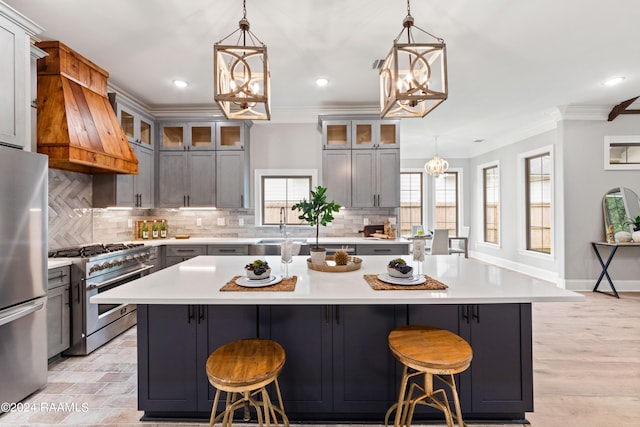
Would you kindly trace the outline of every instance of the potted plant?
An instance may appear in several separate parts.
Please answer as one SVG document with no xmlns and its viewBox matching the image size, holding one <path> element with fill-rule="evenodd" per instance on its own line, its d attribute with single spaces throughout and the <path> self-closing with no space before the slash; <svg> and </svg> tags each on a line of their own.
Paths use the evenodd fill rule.
<svg viewBox="0 0 640 427">
<path fill-rule="evenodd" d="M 315 247 L 310 249 L 312 263 L 316 264 L 320 264 L 324 263 L 326 256 L 326 248 L 319 248 L 319 233 L 320 225 L 325 226 L 334 220 L 333 213 L 338 212 L 341 206 L 332 201 L 328 202 L 326 195 L 327 188 L 318 185 L 315 190 L 311 190 L 311 196 L 309 200 L 304 199 L 298 203 L 292 206 L 292 210 L 297 210 L 302 213 L 298 217 L 299 220 L 307 221 L 309 225 L 316 228 L 316 240 Z"/>
<path fill-rule="evenodd" d="M 633 228 L 632 237 L 633 242 L 638 243 L 640 243 L 640 216 L 636 216 L 635 218 L 627 218 L 627 219 L 624 223 L 624 225 L 629 225 Z"/>
</svg>

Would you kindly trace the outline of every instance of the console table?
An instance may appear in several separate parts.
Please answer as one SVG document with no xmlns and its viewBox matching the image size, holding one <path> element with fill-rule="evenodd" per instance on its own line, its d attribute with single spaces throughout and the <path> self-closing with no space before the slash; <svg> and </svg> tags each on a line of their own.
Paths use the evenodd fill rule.
<svg viewBox="0 0 640 427">
<path fill-rule="evenodd" d="M 640 248 L 640 243 L 630 242 L 619 242 L 615 243 L 599 242 L 591 242 L 591 244 L 598 260 L 602 268 L 602 271 L 596 282 L 593 292 L 598 292 L 619 298 L 619 295 L 607 270 L 614 256 L 619 248 Z M 612 293 L 599 290 L 598 288 L 601 282 L 604 277 L 606 277 L 612 291 Z M 598 249 L 600 247 L 609 247 L 611 251 L 606 261 L 603 261 Z"/>
</svg>

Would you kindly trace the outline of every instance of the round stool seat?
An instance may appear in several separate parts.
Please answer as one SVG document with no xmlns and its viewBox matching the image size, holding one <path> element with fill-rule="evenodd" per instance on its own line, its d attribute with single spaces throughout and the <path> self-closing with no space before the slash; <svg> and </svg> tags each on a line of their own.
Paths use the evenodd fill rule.
<svg viewBox="0 0 640 427">
<path fill-rule="evenodd" d="M 411 325 L 394 329 L 388 336 L 389 347 L 396 358 L 402 363 L 418 371 L 430 371 L 441 374 L 452 374 L 464 371 L 470 364 L 473 356 L 471 347 L 464 339 L 449 331 L 428 326 Z"/>
<path fill-rule="evenodd" d="M 215 388 L 225 391 L 241 391 L 247 389 L 257 389 L 276 379 L 282 369 L 285 362 L 285 352 L 281 345 L 273 341 L 264 339 L 243 339 L 223 345 L 210 354 L 206 363 L 206 370 L 209 381 Z"/>
</svg>

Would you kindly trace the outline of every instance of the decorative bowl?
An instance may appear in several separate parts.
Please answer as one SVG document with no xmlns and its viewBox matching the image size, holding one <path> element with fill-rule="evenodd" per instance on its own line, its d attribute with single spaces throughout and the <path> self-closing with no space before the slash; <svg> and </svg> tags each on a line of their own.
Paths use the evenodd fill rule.
<svg viewBox="0 0 640 427">
<path fill-rule="evenodd" d="M 269 268 L 261 274 L 255 274 L 253 270 L 246 269 L 246 274 L 249 279 L 254 280 L 259 280 L 269 278 L 271 273 L 271 269 Z"/>
<path fill-rule="evenodd" d="M 387 271 L 389 275 L 389 276 L 399 278 L 407 278 L 412 277 L 413 273 L 413 268 L 409 266 L 409 270 L 405 273 L 403 273 L 399 271 L 395 268 L 387 267 Z"/>
</svg>

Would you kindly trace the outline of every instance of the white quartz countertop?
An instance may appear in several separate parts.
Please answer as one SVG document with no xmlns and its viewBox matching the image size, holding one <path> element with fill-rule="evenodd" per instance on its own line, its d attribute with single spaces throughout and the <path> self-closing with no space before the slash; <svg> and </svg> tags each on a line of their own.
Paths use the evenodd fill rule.
<svg viewBox="0 0 640 427">
<path fill-rule="evenodd" d="M 130 242 L 141 243 L 151 246 L 170 245 L 205 245 L 209 244 L 213 245 L 217 244 L 224 245 L 245 245 L 256 244 L 262 240 L 277 240 L 282 238 L 274 235 L 274 237 L 246 238 L 220 237 L 193 237 L 186 239 L 177 239 L 173 238 L 163 239 L 135 240 Z M 319 245 L 329 245 L 342 244 L 346 245 L 387 244 L 401 244 L 408 245 L 411 243 L 408 239 L 400 238 L 393 240 L 368 237 L 325 237 L 319 239 Z M 315 237 L 288 237 L 292 240 L 296 240 L 305 239 L 309 245 L 315 244 Z"/>
<path fill-rule="evenodd" d="M 443 255 L 439 256 L 427 256 L 422 267 L 424 273 L 448 285 L 448 289 L 436 291 L 422 290 L 373 290 L 363 278 L 363 274 L 378 274 L 386 272 L 386 265 L 391 258 L 387 256 L 362 256 L 362 269 L 350 272 L 323 272 L 307 269 L 307 257 L 297 256 L 289 267 L 290 274 L 298 276 L 295 292 L 256 292 L 249 289 L 245 292 L 221 292 L 220 288 L 235 276 L 244 274 L 244 265 L 254 260 L 256 256 L 199 256 L 107 291 L 91 298 L 91 303 L 180 304 L 300 304 L 449 304 L 520 303 L 560 301 L 583 301 L 584 296 L 558 287 L 552 284 L 512 271 L 456 256 Z M 280 256 L 262 257 L 270 264 L 273 274 L 280 274 Z M 411 256 L 404 256 L 408 263 L 412 263 Z"/>
<path fill-rule="evenodd" d="M 67 266 L 72 264 L 72 262 L 68 259 L 54 259 L 50 258 L 49 260 L 48 258 L 48 269 L 53 269 L 59 267 Z"/>
</svg>

